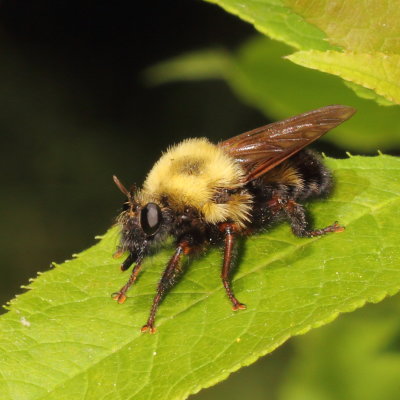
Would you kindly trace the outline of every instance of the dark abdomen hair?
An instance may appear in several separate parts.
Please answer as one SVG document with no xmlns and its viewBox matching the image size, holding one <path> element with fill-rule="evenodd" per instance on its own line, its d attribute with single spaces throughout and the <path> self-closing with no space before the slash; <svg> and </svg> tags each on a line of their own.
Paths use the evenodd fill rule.
<svg viewBox="0 0 400 400">
<path fill-rule="evenodd" d="M 305 199 L 327 195 L 330 191 L 332 187 L 332 176 L 329 170 L 325 166 L 320 155 L 311 150 L 305 149 L 290 158 L 290 161 L 298 172 L 299 175 L 303 181 L 303 188 L 297 193 L 296 200 L 305 200 Z"/>
<path fill-rule="evenodd" d="M 320 156 L 312 151 L 307 149 L 301 151 L 279 165 L 263 176 L 247 184 L 246 188 L 253 196 L 253 203 L 251 220 L 249 227 L 256 229 L 264 228 L 283 218 L 288 218 L 284 211 L 284 204 L 289 201 L 302 202 L 310 198 L 322 197 L 328 194 L 332 186 L 332 179 L 331 174 L 328 169 L 324 166 Z"/>
</svg>

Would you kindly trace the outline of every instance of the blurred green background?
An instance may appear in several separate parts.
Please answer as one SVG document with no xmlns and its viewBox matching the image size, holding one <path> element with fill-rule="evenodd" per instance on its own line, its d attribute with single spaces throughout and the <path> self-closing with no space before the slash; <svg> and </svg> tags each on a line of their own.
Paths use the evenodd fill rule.
<svg viewBox="0 0 400 400">
<path fill-rule="evenodd" d="M 114 221 L 123 199 L 110 178 L 115 174 L 126 183 L 141 183 L 150 167 L 168 145 L 187 137 L 206 136 L 215 141 L 229 137 L 276 119 L 285 103 L 290 116 L 292 93 L 286 92 L 270 105 L 271 114 L 256 109 L 250 89 L 245 104 L 236 97 L 230 86 L 222 80 L 189 81 L 151 86 L 147 84 L 142 71 L 162 61 L 190 51 L 206 48 L 228 49 L 233 52 L 255 35 L 254 28 L 214 6 L 198 0 L 177 0 L 172 3 L 160 1 L 140 4 L 60 1 L 53 2 L 27 1 L 22 4 L 4 0 L 0 5 L 0 46 L 2 58 L 0 65 L 0 125 L 3 180 L 0 203 L 2 230 L 0 296 L 3 304 L 23 289 L 19 288 L 39 271 L 48 270 L 52 261 L 61 262 L 93 244 L 95 235 L 105 232 Z M 397 320 L 400 302 L 394 298 L 380 305 L 367 307 L 351 315 L 342 317 L 330 325 L 293 340 L 256 364 L 235 374 L 228 380 L 193 397 L 197 400 L 250 397 L 254 399 L 400 399 L 400 325 Z M 346 146 L 334 141 L 317 143 L 315 147 L 331 156 L 345 157 Z M 397 155 L 400 143 L 398 134 L 397 139 L 385 138 L 385 152 Z M 329 82 L 322 99 L 335 104 L 335 92 Z M 255 66 L 242 50 L 241 68 Z M 243 79 L 231 75 L 233 88 L 243 87 Z M 270 81 L 276 85 L 265 89 L 279 92 L 279 81 L 274 76 Z M 395 120 L 397 108 L 381 108 Z M 353 144 L 352 152 L 371 154 L 376 152 L 361 147 L 359 152 Z M 313 100 L 305 95 L 305 106 Z M 320 90 L 317 84 L 312 96 Z"/>
</svg>

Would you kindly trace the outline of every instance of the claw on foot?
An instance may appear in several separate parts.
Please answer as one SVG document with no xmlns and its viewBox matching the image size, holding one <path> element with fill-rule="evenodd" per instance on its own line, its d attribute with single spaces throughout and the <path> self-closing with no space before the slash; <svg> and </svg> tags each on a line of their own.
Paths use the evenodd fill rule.
<svg viewBox="0 0 400 400">
<path fill-rule="evenodd" d="M 150 334 L 154 334 L 156 332 L 156 328 L 154 326 L 150 325 L 145 325 L 141 328 L 141 332 L 144 333 L 148 331 Z"/>
<path fill-rule="evenodd" d="M 120 304 L 122 304 L 126 301 L 127 297 L 126 295 L 120 292 L 116 292 L 111 295 L 111 297 L 115 300 Z"/>
<path fill-rule="evenodd" d="M 122 250 L 117 250 L 113 255 L 112 257 L 115 259 L 117 259 L 121 257 L 124 253 Z"/>
<path fill-rule="evenodd" d="M 339 225 L 337 221 L 335 221 L 332 227 L 333 232 L 343 232 L 345 229 L 345 227 Z"/>
<path fill-rule="evenodd" d="M 245 304 L 239 303 L 237 304 L 235 304 L 232 308 L 233 311 L 243 310 L 247 308 Z"/>
</svg>

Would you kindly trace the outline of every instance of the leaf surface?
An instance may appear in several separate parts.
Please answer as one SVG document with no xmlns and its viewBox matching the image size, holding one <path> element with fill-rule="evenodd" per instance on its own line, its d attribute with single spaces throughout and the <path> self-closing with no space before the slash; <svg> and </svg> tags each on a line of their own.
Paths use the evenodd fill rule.
<svg viewBox="0 0 400 400">
<path fill-rule="evenodd" d="M 304 50 L 309 49 L 327 50 L 328 49 L 336 49 L 338 48 L 329 44 L 325 33 L 314 25 L 306 21 L 299 13 L 294 11 L 294 8 L 287 4 L 282 0 L 206 0 L 206 1 L 217 4 L 227 11 L 254 25 L 257 30 L 273 39 L 281 41 L 295 48 Z"/>
<path fill-rule="evenodd" d="M 400 53 L 400 13 L 400 2 L 396 0 L 388 1 L 374 0 L 350 2 L 346 0 L 284 0 L 285 5 L 304 19 L 308 23 L 316 27 L 325 33 L 331 45 L 340 47 L 349 51 L 369 53 L 378 52 L 389 54 Z"/>
<path fill-rule="evenodd" d="M 334 74 L 354 83 L 375 91 L 391 103 L 400 103 L 398 82 L 399 78 L 400 36 L 400 0 L 388 1 L 375 0 L 352 2 L 344 0 L 262 0 L 258 1 L 248 0 L 211 0 L 228 11 L 251 23 L 262 33 L 303 51 L 288 58 L 303 66 Z"/>
<path fill-rule="evenodd" d="M 330 322 L 342 312 L 349 312 L 369 302 L 377 302 L 398 292 L 400 287 L 399 221 L 400 213 L 400 160 L 389 156 L 355 157 L 344 160 L 327 159 L 327 163 L 334 172 L 337 185 L 331 198 L 308 204 L 317 226 L 324 226 L 338 220 L 347 227 L 345 232 L 312 239 L 300 239 L 293 236 L 285 224 L 250 238 L 242 245 L 238 258 L 239 266 L 234 277 L 234 288 L 239 299 L 249 305 L 247 310 L 235 313 L 231 310 L 219 277 L 221 258 L 218 249 L 213 249 L 205 256 L 192 262 L 183 278 L 166 298 L 161 307 L 156 322 L 159 331 L 154 335 L 140 334 L 140 328 L 146 320 L 158 278 L 172 250 L 167 248 L 147 260 L 144 270 L 125 305 L 115 304 L 109 295 L 123 285 L 128 276 L 119 272 L 118 263 L 111 258 L 117 239 L 116 229 L 110 230 L 98 244 L 80 254 L 76 258 L 42 274 L 29 285 L 30 290 L 12 301 L 9 312 L 0 317 L 0 391 L 3 399 L 181 399 L 227 377 L 230 373 L 270 352 L 289 338 Z"/>
<path fill-rule="evenodd" d="M 322 52 L 310 50 L 311 51 L 298 52 L 286 57 L 297 64 L 339 76 L 346 80 L 356 83 L 374 91 L 394 103 L 400 104 L 400 55 L 394 54 L 389 55 L 382 53 L 355 53 L 330 51 Z"/>
</svg>

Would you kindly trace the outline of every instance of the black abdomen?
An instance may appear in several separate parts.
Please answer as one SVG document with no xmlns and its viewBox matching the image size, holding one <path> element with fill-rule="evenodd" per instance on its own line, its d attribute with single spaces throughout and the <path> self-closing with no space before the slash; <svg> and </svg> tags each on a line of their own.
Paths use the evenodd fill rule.
<svg viewBox="0 0 400 400">
<path fill-rule="evenodd" d="M 269 225 L 284 217 L 283 206 L 287 201 L 301 202 L 310 198 L 314 198 L 324 196 L 328 194 L 332 185 L 332 179 L 331 174 L 328 169 L 324 166 L 319 155 L 307 149 L 301 151 L 268 172 L 263 176 L 247 184 L 246 189 L 252 194 L 254 199 L 251 222 L 253 228 L 261 228 Z M 282 203 L 282 207 L 278 206 Z"/>
<path fill-rule="evenodd" d="M 298 153 L 289 159 L 289 161 L 294 167 L 303 181 L 303 188 L 297 194 L 296 199 L 303 200 L 313 197 L 323 196 L 328 194 L 332 186 L 332 177 L 330 172 L 324 165 L 319 155 L 309 149 L 305 149 Z"/>
</svg>

